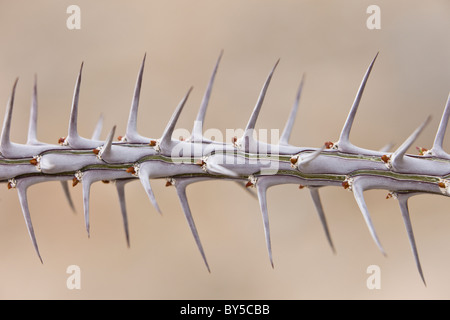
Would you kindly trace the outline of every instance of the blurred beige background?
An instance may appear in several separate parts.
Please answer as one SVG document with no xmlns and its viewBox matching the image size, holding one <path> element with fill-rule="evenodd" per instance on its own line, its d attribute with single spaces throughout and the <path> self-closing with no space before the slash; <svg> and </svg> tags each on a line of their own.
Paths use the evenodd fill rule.
<svg viewBox="0 0 450 320">
<path fill-rule="evenodd" d="M 15 77 L 20 77 L 13 119 L 12 136 L 15 142 L 25 143 L 33 76 L 38 74 L 40 140 L 54 143 L 66 133 L 74 83 L 81 62 L 85 61 L 80 100 L 79 133 L 89 138 L 100 113 L 105 116 L 103 138 L 113 125 L 117 125 L 117 133 L 124 133 L 135 80 L 143 54 L 147 54 L 138 125 L 142 135 L 158 138 L 177 103 L 191 85 L 195 87 L 178 125 L 190 131 L 205 87 L 220 50 L 224 51 L 204 128 L 244 128 L 265 77 L 277 59 L 281 58 L 258 121 L 258 128 L 275 129 L 283 127 L 302 74 L 306 72 L 306 82 L 292 139 L 292 144 L 315 147 L 337 139 L 365 70 L 376 53 L 380 53 L 369 81 L 351 135 L 352 141 L 358 146 L 377 149 L 389 142 L 401 143 L 429 114 L 433 116 L 431 123 L 417 142 L 417 146 L 430 147 L 450 88 L 449 1 L 288 1 L 246 0 L 234 1 L 39 1 L 0 1 L 0 100 L 5 106 Z M 374 244 L 351 193 L 336 188 L 324 188 L 321 194 L 337 253 L 333 254 L 328 246 L 308 192 L 291 185 L 271 188 L 268 197 L 275 267 L 271 268 L 267 255 L 258 203 L 231 182 L 208 182 L 192 185 L 188 190 L 189 202 L 213 273 L 207 273 L 184 218 L 175 192 L 158 180 L 152 184 L 164 216 L 157 215 L 137 181 L 126 186 L 132 248 L 127 248 L 115 189 L 112 185 L 94 184 L 91 195 L 91 238 L 87 238 L 84 227 L 80 186 L 71 190 L 78 211 L 73 215 L 58 184 L 50 182 L 29 188 L 29 201 L 33 222 L 44 264 L 36 256 L 27 233 L 15 191 L 4 188 L 0 193 L 0 297 L 4 299 L 388 299 L 450 299 L 450 200 L 443 197 L 421 196 L 410 200 L 411 216 L 427 286 L 423 285 L 415 266 L 398 206 L 394 200 L 385 200 L 386 191 L 367 191 L 366 198 L 375 226 L 388 255 L 384 258 Z M 381 7 L 381 31 L 366 28 L 367 7 L 375 3 Z M 81 9 L 81 30 L 70 30 L 66 27 L 67 7 L 76 3 Z M 81 267 L 81 290 L 68 290 L 66 267 L 74 264 Z M 381 269 L 381 290 L 369 290 L 366 286 L 368 265 L 378 265 Z M 445 146 L 450 150 L 450 137 Z"/>
</svg>

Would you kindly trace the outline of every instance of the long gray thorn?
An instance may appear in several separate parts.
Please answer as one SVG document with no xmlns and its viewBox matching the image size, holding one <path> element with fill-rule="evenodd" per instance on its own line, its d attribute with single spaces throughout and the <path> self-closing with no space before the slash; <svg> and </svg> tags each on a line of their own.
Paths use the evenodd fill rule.
<svg viewBox="0 0 450 320">
<path fill-rule="evenodd" d="M 429 115 L 426 120 L 415 130 L 399 148 L 392 154 L 391 158 L 391 162 L 394 169 L 400 167 L 405 155 L 407 151 L 418 137 L 429 122 L 431 118 Z"/>
<path fill-rule="evenodd" d="M 295 101 L 291 109 L 291 110 L 290 114 L 286 123 L 280 139 L 280 145 L 288 145 L 297 113 L 300 99 L 303 87 L 305 75 L 303 75 L 298 89 Z"/>
<path fill-rule="evenodd" d="M 206 257 L 203 247 L 201 243 L 200 238 L 191 213 L 186 194 L 186 188 L 189 182 L 177 180 L 175 185 L 180 202 L 187 221 L 201 255 L 208 271 L 210 274 L 210 268 L 208 263 Z"/>
<path fill-rule="evenodd" d="M 369 76 L 375 61 L 379 53 L 377 53 L 368 68 L 365 74 L 354 101 L 345 123 L 340 135 L 338 146 L 340 150 L 345 151 L 345 148 L 351 146 L 349 139 L 349 137 L 353 122 L 359 106 L 361 98 L 363 93 Z"/>
<path fill-rule="evenodd" d="M 141 164 L 138 175 L 141 183 L 150 201 L 155 208 L 159 214 L 162 214 L 161 210 L 157 202 L 151 186 L 149 178 L 150 174 L 150 170 L 145 164 Z"/>
<path fill-rule="evenodd" d="M 18 77 L 15 81 L 13 86 L 11 95 L 8 101 L 7 108 L 4 120 L 1 137 L 0 146 L 1 152 L 5 155 L 10 147 L 11 147 L 10 134 L 11 123 L 14 101 L 16 88 L 18 80 Z"/>
<path fill-rule="evenodd" d="M 178 105 L 172 116 L 165 129 L 160 139 L 160 146 L 163 152 L 165 148 L 169 149 L 170 147 L 170 143 L 172 139 L 172 135 L 179 117 L 188 98 L 193 88 L 191 87 L 183 98 Z"/>
<path fill-rule="evenodd" d="M 270 232 L 269 221 L 266 194 L 268 186 L 259 184 L 257 184 L 257 192 L 261 211 L 263 222 L 265 236 L 266 244 L 270 261 L 272 268 L 274 268 L 273 258 L 272 254 L 272 250 Z"/>
<path fill-rule="evenodd" d="M 408 206 L 408 200 L 411 195 L 407 194 L 399 194 L 397 196 L 402 214 L 408 237 L 410 244 L 414 257 L 416 265 L 422 280 L 426 287 L 426 284 L 423 273 L 417 249 L 414 235 L 411 222 L 410 217 Z"/>
<path fill-rule="evenodd" d="M 99 118 L 94 129 L 93 133 L 91 137 L 91 140 L 99 140 L 100 138 L 101 133 L 103 126 L 103 114 L 100 114 Z"/>
<path fill-rule="evenodd" d="M 320 197 L 319 192 L 317 187 L 310 187 L 309 190 L 317 212 L 319 216 L 321 223 L 327 238 L 329 244 L 334 254 L 336 253 L 336 251 L 332 241 L 328 226 L 323 208 Z"/>
<path fill-rule="evenodd" d="M 264 84 L 259 96 L 256 104 L 250 118 L 245 130 L 244 135 L 245 136 L 246 136 L 251 133 L 250 131 L 254 130 L 256 123 L 258 117 L 265 97 L 267 90 L 274 72 L 280 60 L 281 59 L 278 59 L 268 76 Z"/>
<path fill-rule="evenodd" d="M 90 214 L 89 210 L 90 200 L 90 190 L 92 182 L 87 176 L 87 174 L 85 174 L 83 178 L 82 185 L 83 196 L 84 214 L 85 226 L 87 233 L 89 239 L 90 236 Z"/>
<path fill-rule="evenodd" d="M 42 263 L 44 262 L 43 261 L 39 251 L 34 231 L 31 219 L 28 205 L 27 194 L 27 190 L 28 186 L 26 183 L 22 185 L 19 181 L 16 187 L 17 191 L 18 189 L 18 194 L 19 200 L 22 210 L 25 221 L 29 235 L 31 239 L 35 250 L 41 262 Z"/>
<path fill-rule="evenodd" d="M 130 241 L 129 230 L 128 219 L 127 215 L 126 204 L 124 188 L 125 184 L 131 180 L 117 180 L 115 184 L 116 184 L 116 187 L 118 195 L 121 211 L 122 215 L 125 234 L 127 245 L 127 247 L 130 247 Z"/>
<path fill-rule="evenodd" d="M 76 140 L 81 138 L 78 134 L 77 126 L 78 114 L 78 106 L 80 89 L 82 73 L 84 62 L 82 62 L 75 86 L 71 110 L 69 124 L 68 135 L 67 139 L 69 139 Z"/>
<path fill-rule="evenodd" d="M 212 90 L 212 89 L 219 64 L 223 55 L 223 49 L 218 58 L 204 95 L 194 124 L 191 137 L 191 141 L 195 142 L 199 142 L 203 141 L 203 125 L 206 113 Z"/>
<path fill-rule="evenodd" d="M 77 211 L 75 209 L 75 207 L 72 198 L 70 194 L 68 185 L 68 181 L 60 181 L 65 196 L 67 201 L 68 201 L 69 205 L 73 212 Z"/>
<path fill-rule="evenodd" d="M 137 131 L 137 118 L 141 89 L 143 76 L 144 66 L 145 66 L 146 54 L 144 54 L 143 60 L 139 71 L 136 83 L 132 102 L 126 131 L 126 136 L 129 141 L 137 140 L 135 138 L 141 138 Z"/>
<path fill-rule="evenodd" d="M 37 139 L 37 118 L 38 114 L 37 95 L 37 77 L 35 74 L 35 79 L 33 89 L 32 102 L 31 104 L 30 115 L 28 131 L 27 144 L 32 145 L 39 144 L 39 141 Z"/>
<path fill-rule="evenodd" d="M 360 186 L 358 182 L 355 181 L 353 184 L 352 189 L 355 199 L 363 215 L 365 221 L 369 229 L 371 235 L 376 244 L 382 253 L 382 254 L 386 256 L 386 254 L 379 240 L 377 235 L 373 224 L 366 204 L 364 199 L 363 194 L 364 189 Z"/>
<path fill-rule="evenodd" d="M 448 125 L 448 121 L 450 116 L 450 94 L 449 94 L 443 114 L 439 125 L 438 131 L 437 131 L 432 150 L 432 152 L 439 156 L 440 155 L 445 153 L 443 150 L 443 142 L 446 130 Z"/>
</svg>

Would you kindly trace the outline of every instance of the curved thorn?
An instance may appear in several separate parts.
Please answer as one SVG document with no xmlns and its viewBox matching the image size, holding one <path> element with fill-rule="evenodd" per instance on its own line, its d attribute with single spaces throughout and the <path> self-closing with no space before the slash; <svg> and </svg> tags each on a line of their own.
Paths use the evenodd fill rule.
<svg viewBox="0 0 450 320">
<path fill-rule="evenodd" d="M 443 114 L 439 125 L 438 131 L 437 131 L 432 150 L 436 153 L 438 154 L 443 153 L 443 142 L 450 115 L 450 94 L 449 94 Z"/>
<path fill-rule="evenodd" d="M 179 117 L 188 98 L 193 88 L 192 86 L 180 102 L 167 125 L 160 140 L 160 146 L 163 151 L 164 149 L 165 148 L 169 148 L 171 140 L 172 140 L 172 135 Z"/>
<path fill-rule="evenodd" d="M 291 109 L 291 110 L 290 114 L 286 123 L 280 139 L 280 145 L 288 145 L 291 134 L 299 106 L 300 97 L 302 92 L 304 81 L 305 75 L 303 74 L 297 93 L 295 101 Z"/>
<path fill-rule="evenodd" d="M 160 215 L 162 213 L 156 200 L 155 196 L 151 187 L 149 177 L 150 173 L 150 169 L 147 168 L 149 167 L 142 164 L 139 170 L 139 178 L 142 185 L 150 201 Z"/>
<path fill-rule="evenodd" d="M 270 232 L 269 221 L 267 204 L 266 195 L 267 189 L 268 187 L 266 185 L 256 184 L 257 188 L 257 192 L 260 206 L 263 222 L 265 236 L 267 249 L 268 251 L 270 262 L 273 269 L 274 267 L 271 243 Z"/>
<path fill-rule="evenodd" d="M 222 49 L 218 58 L 212 74 L 207 87 L 206 91 L 204 95 L 194 124 L 191 137 L 191 141 L 195 142 L 199 142 L 203 140 L 203 125 L 211 93 L 215 78 L 218 68 L 220 62 L 223 55 L 223 51 Z"/>
<path fill-rule="evenodd" d="M 37 95 L 37 75 L 35 75 L 35 79 L 33 89 L 32 102 L 31 104 L 30 115 L 28 131 L 27 143 L 25 144 L 31 144 L 31 145 L 39 143 L 37 139 L 37 118 L 38 114 Z"/>
<path fill-rule="evenodd" d="M 81 65 L 79 73 L 77 78 L 73 97 L 71 110 L 69 124 L 68 135 L 67 139 L 72 139 L 70 140 L 75 141 L 80 138 L 78 134 L 77 126 L 78 114 L 78 106 L 80 89 L 82 73 L 84 62 L 82 62 Z"/>
<path fill-rule="evenodd" d="M 372 222 L 367 206 L 364 199 L 363 194 L 364 189 L 361 187 L 357 181 L 356 180 L 353 184 L 352 190 L 356 201 L 363 215 L 365 221 L 369 229 L 371 235 L 376 244 L 382 253 L 382 254 L 386 256 L 386 254 L 379 240 Z"/>
<path fill-rule="evenodd" d="M 336 251 L 331 238 L 325 215 L 321 201 L 319 193 L 318 188 L 314 187 L 310 187 L 309 190 L 314 203 L 315 207 L 320 219 L 321 223 L 326 235 L 329 244 L 334 254 L 336 253 Z"/>
<path fill-rule="evenodd" d="M 43 261 L 39 251 L 38 246 L 35 235 L 34 230 L 32 223 L 28 205 L 27 194 L 27 190 L 28 186 L 26 183 L 22 184 L 21 184 L 19 179 L 18 185 L 17 183 L 16 189 L 18 190 L 18 194 L 19 200 L 22 210 L 25 221 L 29 235 L 31 239 L 35 250 L 41 262 L 42 263 L 44 262 Z"/>
<path fill-rule="evenodd" d="M 425 127 L 429 122 L 431 118 L 429 115 L 426 120 L 415 130 L 399 148 L 392 154 L 391 159 L 392 166 L 398 168 L 403 160 L 405 154 L 409 147 L 411 146 L 421 133 Z"/>
<path fill-rule="evenodd" d="M 70 207 L 75 214 L 75 209 L 73 201 L 69 191 L 68 182 L 69 181 L 60 181 L 62 187 L 67 201 L 68 201 Z"/>
<path fill-rule="evenodd" d="M 365 88 L 365 86 L 371 71 L 375 61 L 378 55 L 378 52 L 370 64 L 364 76 L 352 106 L 345 123 L 340 135 L 338 146 L 340 150 L 345 151 L 346 147 L 351 145 L 349 140 L 349 136 L 354 119 L 363 93 Z"/>
<path fill-rule="evenodd" d="M 100 114 L 99 118 L 95 127 L 93 133 L 91 137 L 91 140 L 99 140 L 100 138 L 101 133 L 103 126 L 103 114 Z"/>
<path fill-rule="evenodd" d="M 318 157 L 325 148 L 325 146 L 324 144 L 321 148 L 301 158 L 298 163 L 298 166 L 304 166 L 308 164 L 312 161 Z"/>
<path fill-rule="evenodd" d="M 18 77 L 15 81 L 13 86 L 11 95 L 8 101 L 7 108 L 4 120 L 1 136 L 0 146 L 1 152 L 5 155 L 10 147 L 11 147 L 10 134 L 11 123 L 14 101 L 16 88 L 18 80 Z"/>
<path fill-rule="evenodd" d="M 186 194 L 186 188 L 189 183 L 189 180 L 183 181 L 179 179 L 175 185 L 177 192 L 184 214 L 189 226 L 201 255 L 208 271 L 210 274 L 210 268 L 208 263 L 206 257 L 203 247 L 201 243 L 200 238 L 191 213 Z"/>
<path fill-rule="evenodd" d="M 136 83 L 132 102 L 128 120 L 126 131 L 126 136 L 129 141 L 133 141 L 137 138 L 141 138 L 137 132 L 137 118 L 139 103 L 141 88 L 146 57 L 146 53 L 145 52 L 139 71 Z"/>
<path fill-rule="evenodd" d="M 418 271 L 425 286 L 426 284 L 423 273 L 418 253 L 417 249 L 414 235 L 411 222 L 410 217 L 408 206 L 408 200 L 411 195 L 405 194 L 399 194 L 397 196 L 399 203 L 402 215 L 406 229 L 408 237 Z"/>
<path fill-rule="evenodd" d="M 126 206 L 124 187 L 126 183 L 130 181 L 131 180 L 117 180 L 116 183 L 116 187 L 119 199 L 120 206 L 122 215 L 123 223 L 125 234 L 127 245 L 127 247 L 130 247 L 130 241 L 129 230 L 127 213 Z"/>
<path fill-rule="evenodd" d="M 264 84 L 259 96 L 256 104 L 250 118 L 245 130 L 244 135 L 244 136 L 249 135 L 250 131 L 254 130 L 256 123 L 258 117 L 269 85 L 273 74 L 280 60 L 281 59 L 278 59 L 275 64 L 268 76 Z"/>
<path fill-rule="evenodd" d="M 206 165 L 207 171 L 214 174 L 223 175 L 231 177 L 239 177 L 239 174 L 221 165 L 216 163 L 208 162 Z"/>
</svg>

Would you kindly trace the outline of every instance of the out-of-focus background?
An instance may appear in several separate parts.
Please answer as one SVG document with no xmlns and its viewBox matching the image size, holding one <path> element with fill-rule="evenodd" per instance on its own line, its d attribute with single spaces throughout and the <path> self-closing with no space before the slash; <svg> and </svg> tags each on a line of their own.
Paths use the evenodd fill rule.
<svg viewBox="0 0 450 320">
<path fill-rule="evenodd" d="M 377 149 L 390 142 L 400 144 L 430 114 L 433 119 L 415 145 L 430 148 L 450 87 L 450 1 L 306 1 L 230 0 L 108 1 L 2 1 L 0 5 L 0 102 L 6 105 L 14 80 L 19 77 L 13 120 L 12 140 L 25 144 L 33 79 L 37 73 L 39 102 L 38 136 L 40 140 L 53 143 L 66 134 L 73 88 L 81 62 L 85 62 L 80 99 L 79 133 L 89 138 L 100 114 L 105 116 L 102 139 L 115 124 L 119 135 L 124 133 L 136 77 L 142 58 L 147 53 L 138 124 L 141 135 L 159 138 L 176 105 L 191 85 L 194 89 L 177 126 L 190 130 L 212 69 L 220 51 L 224 50 L 204 128 L 233 129 L 245 126 L 265 78 L 277 59 L 281 58 L 258 121 L 258 128 L 282 129 L 292 104 L 302 73 L 307 75 L 292 141 L 293 145 L 319 147 L 326 141 L 336 141 L 365 71 L 376 52 L 380 53 L 365 91 L 351 135 L 352 142 L 361 147 Z M 268 199 L 275 268 L 271 268 L 266 250 L 258 202 L 233 183 L 216 181 L 194 184 L 188 188 L 189 201 L 212 272 L 207 272 L 185 220 L 174 189 L 164 187 L 164 180 L 155 180 L 152 186 L 163 212 L 162 217 L 153 209 L 138 181 L 128 184 L 126 191 L 132 247 L 127 248 L 114 185 L 94 184 L 91 193 L 91 237 L 87 237 L 84 226 L 80 186 L 71 189 L 77 212 L 71 212 L 57 181 L 29 188 L 29 202 L 35 231 L 44 263 L 40 263 L 30 242 L 15 191 L 3 187 L 0 193 L 0 297 L 4 299 L 406 299 L 450 299 L 450 200 L 444 197 L 421 196 L 410 199 L 411 217 L 427 285 L 423 285 L 415 265 L 396 200 L 385 200 L 387 191 L 366 191 L 366 200 L 379 236 L 387 252 L 387 257 L 382 256 L 373 242 L 351 193 L 337 188 L 325 188 L 320 191 L 337 253 L 333 254 L 328 245 L 308 192 L 291 185 L 270 188 Z M 381 30 L 371 30 L 366 27 L 367 6 L 377 4 L 381 10 Z M 81 290 L 69 290 L 66 285 L 69 265 L 78 265 L 81 270 Z M 81 9 L 81 30 L 68 30 L 66 22 L 70 15 L 65 11 L 74 3 Z M 366 284 L 369 265 L 378 265 L 381 271 L 381 289 L 369 290 Z M 450 150 L 450 137 L 444 145 Z"/>
</svg>

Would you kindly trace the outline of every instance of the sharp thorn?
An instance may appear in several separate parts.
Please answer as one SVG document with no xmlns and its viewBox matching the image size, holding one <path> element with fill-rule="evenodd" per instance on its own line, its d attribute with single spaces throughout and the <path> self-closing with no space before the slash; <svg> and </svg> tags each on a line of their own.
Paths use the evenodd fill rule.
<svg viewBox="0 0 450 320">
<path fill-rule="evenodd" d="M 81 83 L 82 73 L 84 62 L 81 63 L 81 64 L 79 73 L 76 81 L 73 98 L 70 116 L 69 124 L 68 135 L 66 139 L 71 139 L 67 141 L 73 140 L 73 142 L 77 141 L 80 137 L 79 137 L 77 128 L 78 112 L 78 108 L 80 89 Z"/>
<path fill-rule="evenodd" d="M 450 116 L 450 93 L 449 95 L 446 104 L 439 126 L 434 142 L 432 150 L 432 153 L 437 155 L 439 156 L 446 153 L 443 150 L 443 142 L 445 135 L 446 130 L 448 125 L 448 121 Z"/>
<path fill-rule="evenodd" d="M 258 117 L 269 85 L 274 72 L 280 60 L 281 59 L 278 59 L 268 76 L 264 84 L 259 96 L 256 104 L 250 118 L 245 130 L 244 136 L 250 134 L 252 130 L 254 130 L 256 123 Z"/>
<path fill-rule="evenodd" d="M 386 256 L 386 254 L 379 240 L 377 235 L 373 224 L 366 204 L 363 195 L 364 188 L 355 180 L 353 183 L 352 190 L 356 201 L 363 215 L 365 221 L 369 229 L 371 235 L 377 246 L 384 256 Z"/>
<path fill-rule="evenodd" d="M 361 98 L 363 93 L 369 76 L 375 61 L 378 55 L 378 52 L 370 64 L 364 76 L 352 106 L 340 135 L 338 146 L 339 150 L 345 151 L 347 147 L 351 147 L 351 142 L 350 144 L 349 137 L 350 133 L 353 123 L 355 117 L 360 103 Z"/>
<path fill-rule="evenodd" d="M 70 207 L 75 214 L 75 209 L 73 201 L 69 191 L 68 182 L 69 181 L 60 181 L 62 188 L 64 192 L 65 197 L 68 202 Z"/>
<path fill-rule="evenodd" d="M 416 129 L 400 147 L 392 154 L 391 158 L 391 162 L 394 169 L 399 169 L 403 160 L 404 156 L 406 152 L 411 146 L 421 133 L 425 127 L 429 122 L 431 118 L 429 115 L 426 120 Z"/>
<path fill-rule="evenodd" d="M 209 273 L 211 273 L 209 265 L 207 261 L 205 253 L 202 245 L 200 239 L 197 229 L 194 222 L 188 202 L 186 194 L 186 187 L 188 183 L 185 183 L 181 180 L 177 180 L 176 187 L 178 196 L 184 213 L 190 229 L 192 233 L 196 243 L 207 269 Z"/>
<path fill-rule="evenodd" d="M 16 88 L 18 80 L 18 77 L 15 81 L 13 86 L 11 95 L 8 101 L 7 108 L 4 120 L 1 137 L 0 146 L 1 152 L 4 156 L 8 153 L 8 149 L 11 147 L 10 134 L 11 123 L 14 101 Z"/>
<path fill-rule="evenodd" d="M 161 210 L 156 200 L 155 196 L 151 187 L 149 178 L 150 172 L 149 166 L 148 166 L 144 163 L 142 163 L 140 167 L 138 175 L 141 183 L 150 201 L 155 208 L 159 214 L 162 214 Z"/>
<path fill-rule="evenodd" d="M 274 268 L 273 258 L 272 254 L 272 250 L 270 232 L 269 221 L 267 203 L 266 194 L 267 190 L 267 186 L 260 183 L 256 185 L 257 187 L 257 192 L 261 211 L 262 217 L 267 248 L 270 261 L 272 268 Z"/>
<path fill-rule="evenodd" d="M 138 142 L 143 139 L 137 132 L 137 117 L 141 90 L 143 75 L 144 67 L 145 65 L 146 55 L 145 53 L 141 64 L 136 82 L 133 98 L 130 110 L 126 131 L 126 137 L 128 141 L 134 142 Z"/>
<path fill-rule="evenodd" d="M 82 186 L 83 196 L 84 214 L 85 226 L 87 233 L 89 239 L 90 236 L 90 214 L 89 210 L 90 200 L 90 190 L 92 182 L 89 178 L 89 172 L 86 172 L 83 177 Z"/>
<path fill-rule="evenodd" d="M 402 215 L 406 229 L 408 237 L 418 271 L 425 286 L 426 284 L 419 257 L 416 244 L 409 213 L 408 204 L 408 200 L 411 195 L 405 194 L 399 194 L 397 196 L 399 203 Z"/>
<path fill-rule="evenodd" d="M 196 142 L 203 141 L 203 125 L 206 113 L 212 90 L 212 89 L 219 64 L 223 55 L 223 49 L 218 58 L 204 95 L 194 124 L 191 137 L 191 141 Z"/>
<path fill-rule="evenodd" d="M 286 123 L 280 139 L 280 145 L 289 145 L 289 141 L 292 131 L 299 105 L 299 103 L 303 87 L 305 75 L 303 75 L 298 89 L 295 101 L 291 109 L 291 110 L 290 114 Z"/>
<path fill-rule="evenodd" d="M 193 88 L 191 87 L 183 98 L 180 102 L 166 127 L 160 140 L 160 146 L 161 150 L 168 149 L 170 149 L 170 143 L 172 139 L 172 135 L 179 117 L 188 98 Z"/>
<path fill-rule="evenodd" d="M 27 144 L 32 145 L 37 144 L 39 143 L 37 139 L 37 118 L 38 114 L 37 93 L 37 77 L 35 74 L 35 79 L 33 88 L 32 103 L 31 101 L 30 115 L 28 131 Z"/>
<path fill-rule="evenodd" d="M 107 159 L 111 152 L 111 148 L 115 133 L 116 127 L 114 125 L 108 136 L 103 146 L 102 157 L 105 159 Z"/>
<path fill-rule="evenodd" d="M 130 247 L 130 241 L 129 230 L 127 212 L 126 208 L 126 204 L 124 188 L 125 184 L 131 180 L 117 180 L 116 183 L 116 187 L 118 195 L 121 210 L 125 234 L 127 245 L 127 247 Z"/>
<path fill-rule="evenodd" d="M 39 251 L 38 246 L 35 235 L 34 230 L 32 223 L 28 205 L 27 195 L 27 191 L 28 185 L 25 180 L 24 182 L 23 180 L 23 185 L 19 179 L 17 186 L 16 187 L 18 191 L 18 195 L 23 214 L 29 235 L 32 241 L 35 250 L 42 264 L 44 262 L 43 261 Z"/>
<path fill-rule="evenodd" d="M 328 226 L 323 208 L 320 197 L 319 193 L 318 188 L 314 187 L 310 187 L 309 190 L 319 217 L 326 236 L 329 244 L 334 254 L 336 254 L 336 251 L 332 241 Z"/>
</svg>

